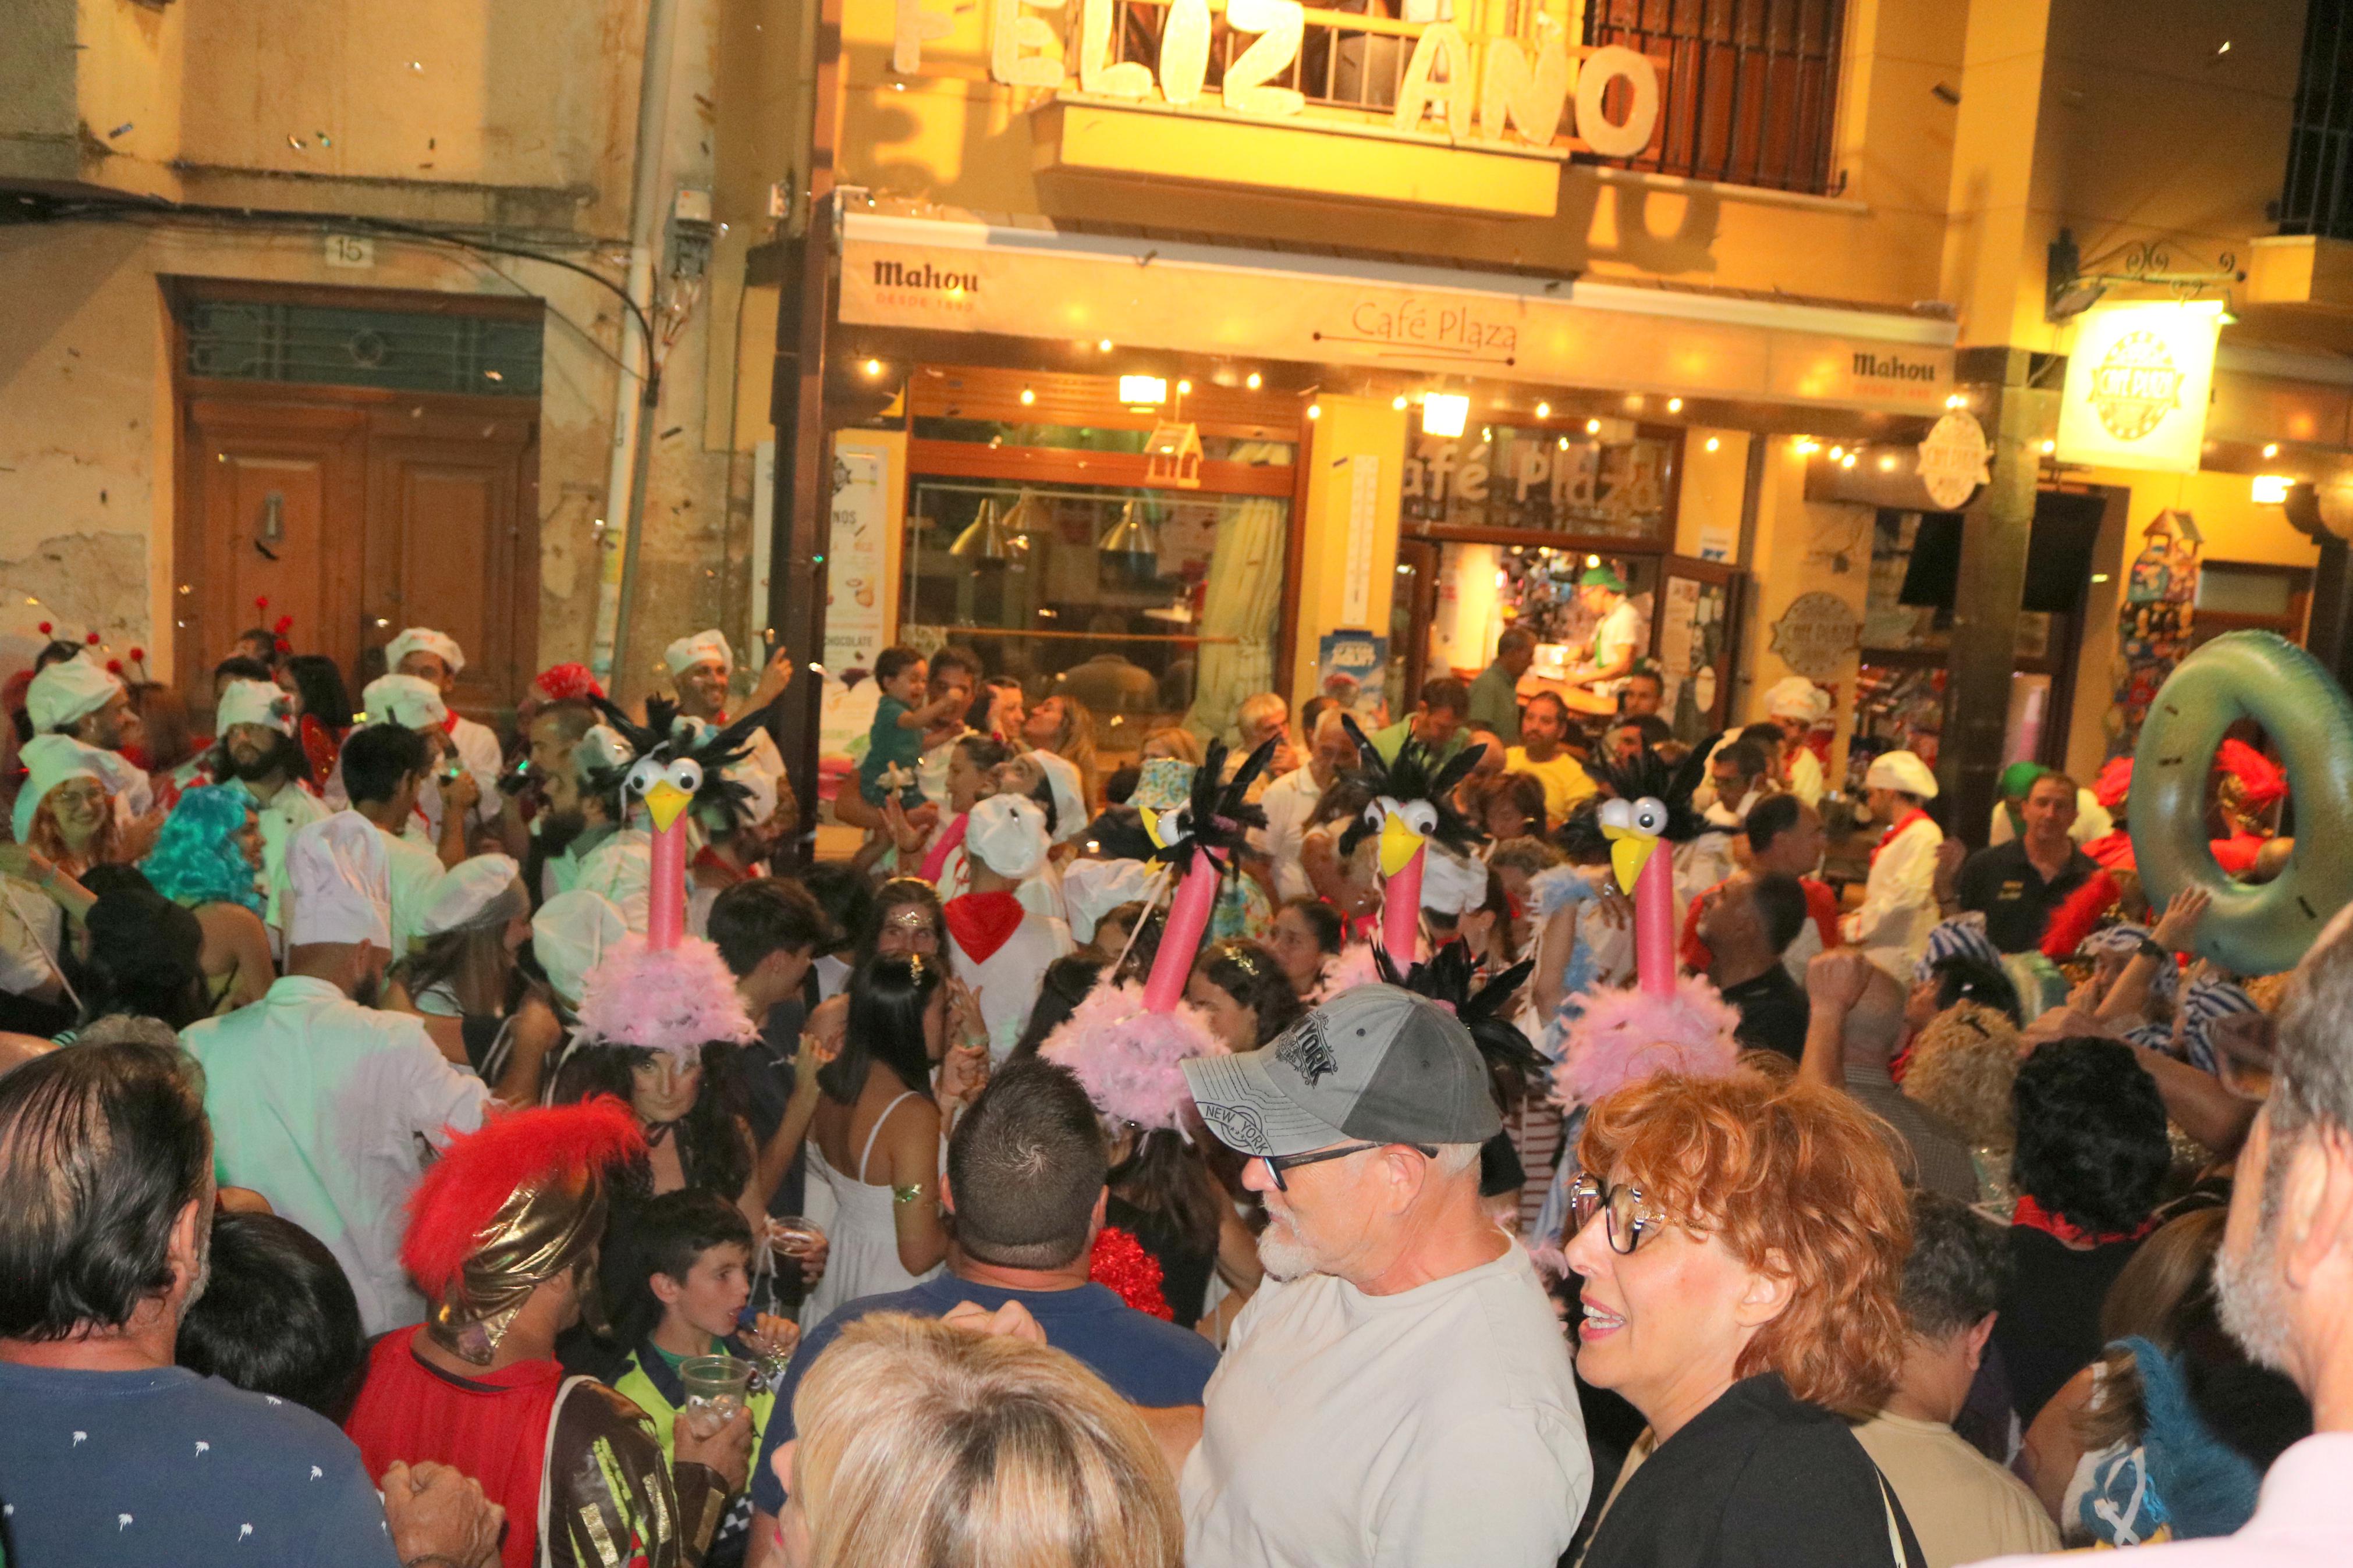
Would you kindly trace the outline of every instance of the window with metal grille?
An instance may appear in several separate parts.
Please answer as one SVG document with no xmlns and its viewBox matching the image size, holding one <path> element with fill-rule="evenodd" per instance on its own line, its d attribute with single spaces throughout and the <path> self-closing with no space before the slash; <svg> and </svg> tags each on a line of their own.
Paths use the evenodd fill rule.
<svg viewBox="0 0 2353 1568">
<path fill-rule="evenodd" d="M 2299 80 L 2293 111 L 2290 145 L 2279 215 L 2280 233 L 2353 239 L 2353 0 L 2309 0 Z"/>
<path fill-rule="evenodd" d="M 1609 161 L 1614 167 L 1818 195 L 1836 194 L 1830 163 L 1844 19 L 1844 0 L 1588 0 L 1584 41 L 1590 45 L 1620 45 L 1669 62 L 1662 74 L 1662 128 L 1651 152 L 1632 159 Z"/>
<path fill-rule="evenodd" d="M 200 377 L 533 398 L 541 390 L 542 322 L 497 317 L 232 300 L 193 299 L 183 313 L 186 374 Z"/>
</svg>

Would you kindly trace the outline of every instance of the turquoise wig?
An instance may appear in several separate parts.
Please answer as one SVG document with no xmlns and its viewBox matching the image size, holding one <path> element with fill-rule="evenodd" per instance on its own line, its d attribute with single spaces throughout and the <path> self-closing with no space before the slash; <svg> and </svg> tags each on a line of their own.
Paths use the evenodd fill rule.
<svg viewBox="0 0 2353 1568">
<path fill-rule="evenodd" d="M 260 914 L 264 907 L 256 871 L 234 839 L 255 807 L 250 796 L 233 784 L 193 787 L 183 794 L 162 828 L 153 851 L 140 865 L 153 888 L 164 897 L 189 909 L 214 902 L 234 902 Z"/>
</svg>

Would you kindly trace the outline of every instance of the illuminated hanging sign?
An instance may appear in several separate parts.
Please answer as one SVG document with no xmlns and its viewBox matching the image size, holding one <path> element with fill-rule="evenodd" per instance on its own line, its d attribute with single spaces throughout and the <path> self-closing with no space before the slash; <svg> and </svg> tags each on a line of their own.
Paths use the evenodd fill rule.
<svg viewBox="0 0 2353 1568">
<path fill-rule="evenodd" d="M 1329 128 L 1365 125 L 1367 110 L 1384 114 L 1392 132 L 1444 139 L 1630 158 L 1648 148 L 1657 130 L 1661 107 L 1660 72 L 1651 58 L 1620 46 L 1570 46 L 1557 19 L 1540 15 L 1525 37 L 1478 34 L 1447 19 L 1415 25 L 1314 11 L 1315 42 L 1341 56 L 1341 65 L 1366 70 L 1375 48 L 1409 50 L 1391 101 L 1348 103 Z M 986 0 L 987 74 L 1000 85 L 1276 123 L 1316 116 L 1302 91 L 1287 85 L 1309 44 L 1310 13 L 1298 0 L 1225 0 L 1222 32 L 1250 40 L 1229 58 L 1217 89 L 1205 84 L 1214 34 L 1208 0 L 1165 0 L 1155 63 L 1114 58 L 1124 49 L 1115 26 L 1124 8 L 1109 0 Z M 923 74 L 923 45 L 953 38 L 956 18 L 941 1 L 893 0 L 892 69 L 903 77 Z M 1076 4 L 1076 23 L 1048 21 Z"/>
<path fill-rule="evenodd" d="M 2056 455 L 2061 461 L 2121 468 L 2187 473 L 2199 469 L 2222 304 L 2213 300 L 2116 303 L 2095 306 L 2081 314 L 2068 363 L 2056 440 Z"/>
</svg>

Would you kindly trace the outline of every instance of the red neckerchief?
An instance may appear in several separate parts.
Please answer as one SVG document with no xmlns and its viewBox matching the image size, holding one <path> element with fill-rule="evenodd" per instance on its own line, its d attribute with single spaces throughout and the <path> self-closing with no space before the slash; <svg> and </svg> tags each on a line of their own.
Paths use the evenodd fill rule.
<svg viewBox="0 0 2353 1568">
<path fill-rule="evenodd" d="M 445 709 L 445 719 L 442 725 L 445 733 L 453 735 L 459 718 L 456 711 Z"/>
<path fill-rule="evenodd" d="M 2158 1220 L 2153 1216 L 2129 1232 L 2089 1233 L 2062 1217 L 2046 1211 L 2031 1195 L 2021 1194 L 2013 1210 L 2012 1224 L 2041 1230 L 2071 1246 L 2102 1246 L 2141 1239 L 2156 1229 Z"/>
<path fill-rule="evenodd" d="M 697 871 L 716 871 L 725 874 L 727 887 L 749 879 L 749 871 L 726 860 L 718 854 L 713 847 L 707 844 L 696 853 L 691 863 L 691 868 Z"/>
<path fill-rule="evenodd" d="M 1907 829 L 1915 821 L 1930 821 L 1926 812 L 1915 806 L 1895 823 L 1871 852 L 1871 862 L 1874 865 L 1883 851 Z"/>
<path fill-rule="evenodd" d="M 2210 849 L 2221 869 L 2232 876 L 2242 875 L 2253 867 L 2263 847 L 2271 840 L 2263 835 L 2239 830 L 2227 838 L 2210 841 Z"/>
<path fill-rule="evenodd" d="M 986 962 L 1008 940 L 1020 924 L 1026 911 L 1012 892 L 968 893 L 948 900 L 943 910 L 950 933 L 960 949 L 976 963 Z"/>
</svg>

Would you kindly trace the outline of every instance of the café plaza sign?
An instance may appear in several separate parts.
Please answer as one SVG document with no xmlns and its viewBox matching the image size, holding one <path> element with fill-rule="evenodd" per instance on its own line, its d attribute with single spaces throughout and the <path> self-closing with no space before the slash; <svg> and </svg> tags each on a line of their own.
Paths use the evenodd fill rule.
<svg viewBox="0 0 2353 1568">
<path fill-rule="evenodd" d="M 1088 343 L 1112 337 L 1123 348 L 1477 376 L 1536 384 L 1790 403 L 1934 416 L 1952 389 L 1952 323 L 1911 316 L 1789 304 L 1714 300 L 1632 287 L 1334 260 L 1194 245 L 853 211 L 845 216 L 838 310 L 843 323 Z"/>
<path fill-rule="evenodd" d="M 1224 0 L 1224 29 L 1252 40 L 1231 59 L 1214 95 L 1205 85 L 1212 39 L 1209 0 L 1170 0 L 1155 67 L 1113 58 L 1114 0 L 985 0 L 989 76 L 998 84 L 1232 118 L 1298 124 L 1311 108 L 1299 89 L 1278 85 L 1299 59 L 1310 18 L 1332 32 L 1332 47 L 1365 47 L 1385 34 L 1350 32 L 1377 18 L 1308 8 L 1296 0 Z M 1388 121 L 1392 132 L 1563 155 L 1583 150 L 1606 157 L 1633 157 L 1651 145 L 1662 105 L 1659 71 L 1651 58 L 1620 46 L 1571 47 L 1556 17 L 1539 15 L 1531 38 L 1470 33 L 1451 20 L 1419 26 Z M 923 45 L 950 37 L 957 22 L 941 0 L 893 0 L 892 69 L 902 77 L 922 74 Z M 1078 7 L 1075 37 L 1038 13 L 1061 13 L 1073 2 Z M 1344 129 L 1365 121 L 1313 117 L 1317 129 Z"/>
</svg>

